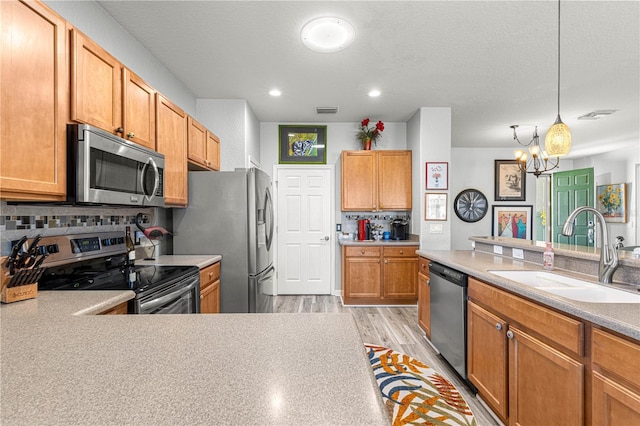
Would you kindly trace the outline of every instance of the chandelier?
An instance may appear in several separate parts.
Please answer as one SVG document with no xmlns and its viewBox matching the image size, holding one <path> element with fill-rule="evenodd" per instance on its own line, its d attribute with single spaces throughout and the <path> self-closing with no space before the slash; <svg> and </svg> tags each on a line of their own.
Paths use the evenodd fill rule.
<svg viewBox="0 0 640 426">
<path fill-rule="evenodd" d="M 531 173 L 538 177 L 542 174 L 558 167 L 560 161 L 559 156 L 556 155 L 555 162 L 550 159 L 549 153 L 545 150 L 541 150 L 539 143 L 539 137 L 537 131 L 537 126 L 535 127 L 532 139 L 527 144 L 520 142 L 516 132 L 517 125 L 513 125 L 509 127 L 513 129 L 513 139 L 523 146 L 528 146 L 529 155 L 523 150 L 515 150 L 515 156 L 520 170 L 527 173 Z"/>
<path fill-rule="evenodd" d="M 545 150 L 541 150 L 536 125 L 532 140 L 525 144 L 521 143 L 517 136 L 516 131 L 517 125 L 510 126 L 513 130 L 513 139 L 523 146 L 530 146 L 529 151 L 531 158 L 522 150 L 515 151 L 515 154 L 520 170 L 534 174 L 537 178 L 542 174 L 558 167 L 561 156 L 567 155 L 571 147 L 571 134 L 567 125 L 562 122 L 560 115 L 560 78 L 561 72 L 560 37 L 560 0 L 558 0 L 558 67 L 557 82 L 558 86 L 557 95 L 557 116 L 555 122 L 549 129 L 545 137 Z M 549 161 L 550 157 L 555 157 L 555 161 Z M 532 166 L 533 170 L 529 170 Z"/>
</svg>

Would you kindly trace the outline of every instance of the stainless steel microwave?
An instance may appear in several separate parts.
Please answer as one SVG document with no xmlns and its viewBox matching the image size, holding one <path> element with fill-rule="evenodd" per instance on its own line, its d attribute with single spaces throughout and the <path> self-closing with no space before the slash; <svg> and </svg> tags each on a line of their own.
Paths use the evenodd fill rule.
<svg viewBox="0 0 640 426">
<path fill-rule="evenodd" d="M 164 159 L 163 155 L 99 129 L 85 124 L 69 124 L 67 128 L 68 146 L 68 197 L 71 202 L 85 204 L 108 204 L 164 207 Z"/>
</svg>

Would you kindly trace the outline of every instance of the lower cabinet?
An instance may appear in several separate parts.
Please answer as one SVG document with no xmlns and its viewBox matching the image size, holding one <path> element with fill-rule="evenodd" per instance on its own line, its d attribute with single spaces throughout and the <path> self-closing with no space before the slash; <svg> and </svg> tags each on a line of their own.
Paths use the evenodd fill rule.
<svg viewBox="0 0 640 426">
<path fill-rule="evenodd" d="M 99 313 L 99 315 L 126 315 L 128 312 L 128 304 L 127 302 L 123 302 L 123 303 Z"/>
<path fill-rule="evenodd" d="M 585 416 L 583 345 L 583 324 L 542 306 L 470 278 L 469 283 L 468 326 L 468 369 L 469 379 L 478 389 L 479 394 L 503 421 L 510 425 L 583 425 Z"/>
<path fill-rule="evenodd" d="M 342 289 L 343 303 L 348 304 L 415 304 L 418 296 L 417 273 L 418 257 L 416 253 L 418 246 L 401 246 L 391 247 L 369 245 L 365 246 L 343 246 L 342 261 Z"/>
<path fill-rule="evenodd" d="M 592 329 L 592 366 L 591 413 L 593 425 L 612 426 L 640 425 L 640 344 L 617 336 L 601 329 Z"/>
<path fill-rule="evenodd" d="M 220 261 L 204 268 L 200 272 L 200 312 L 203 314 L 220 313 Z"/>
<path fill-rule="evenodd" d="M 430 261 L 420 256 L 418 264 L 418 319 L 419 325 L 423 330 L 428 338 L 431 339 L 430 312 L 430 284 L 429 265 Z"/>
</svg>

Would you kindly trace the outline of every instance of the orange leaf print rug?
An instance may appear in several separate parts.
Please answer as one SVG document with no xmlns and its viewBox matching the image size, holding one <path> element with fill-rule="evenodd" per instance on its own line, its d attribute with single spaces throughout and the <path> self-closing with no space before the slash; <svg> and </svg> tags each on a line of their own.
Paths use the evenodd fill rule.
<svg viewBox="0 0 640 426">
<path fill-rule="evenodd" d="M 456 388 L 449 381 L 434 370 L 421 362 L 406 355 L 384 347 L 366 344 L 365 347 L 386 407 L 392 420 L 394 426 L 419 424 L 436 425 L 453 425 L 476 426 L 476 422 L 474 416 L 466 402 Z"/>
</svg>

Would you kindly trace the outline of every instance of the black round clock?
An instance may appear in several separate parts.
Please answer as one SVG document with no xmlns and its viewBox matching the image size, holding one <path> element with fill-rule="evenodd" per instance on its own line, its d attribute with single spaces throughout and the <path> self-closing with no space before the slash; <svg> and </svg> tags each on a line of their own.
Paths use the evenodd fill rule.
<svg viewBox="0 0 640 426">
<path fill-rule="evenodd" d="M 462 220 L 470 223 L 479 221 L 486 215 L 488 208 L 488 202 L 485 196 L 479 191 L 475 189 L 465 189 L 457 195 L 454 201 L 454 210 L 457 216 Z"/>
</svg>

